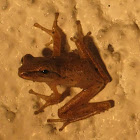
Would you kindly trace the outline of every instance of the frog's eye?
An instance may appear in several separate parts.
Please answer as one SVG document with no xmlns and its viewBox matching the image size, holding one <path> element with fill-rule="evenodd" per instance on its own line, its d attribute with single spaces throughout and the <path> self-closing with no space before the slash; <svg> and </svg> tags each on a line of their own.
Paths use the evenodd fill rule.
<svg viewBox="0 0 140 140">
<path fill-rule="evenodd" d="M 42 73 L 46 74 L 50 71 L 47 70 L 43 70 Z"/>
<path fill-rule="evenodd" d="M 34 58 L 31 54 L 27 54 L 21 58 L 21 62 L 23 65 L 24 61 L 26 64 L 28 61 L 33 59 Z"/>
</svg>

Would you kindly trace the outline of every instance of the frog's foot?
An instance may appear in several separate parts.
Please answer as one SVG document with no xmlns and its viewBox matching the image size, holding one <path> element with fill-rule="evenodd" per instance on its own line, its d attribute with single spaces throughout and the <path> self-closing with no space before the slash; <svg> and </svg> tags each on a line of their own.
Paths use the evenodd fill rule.
<svg viewBox="0 0 140 140">
<path fill-rule="evenodd" d="M 83 40 L 83 38 L 79 38 L 78 36 L 73 36 L 75 37 L 71 37 L 70 40 L 74 42 L 76 45 L 78 49 L 78 52 L 81 58 L 87 58 L 87 54 L 85 52 L 85 46 Z M 81 48 L 81 46 L 82 46 L 82 47 Z"/>
<path fill-rule="evenodd" d="M 86 51 L 88 49 L 86 45 L 85 44 L 85 40 L 84 42 L 85 37 L 92 35 L 91 34 L 91 32 L 88 32 L 85 36 L 83 33 L 81 24 L 79 20 L 76 21 L 77 28 L 77 32 L 75 36 L 70 38 L 72 42 L 73 41 L 75 43 L 78 49 L 79 54 L 81 58 L 88 58 L 88 55 Z"/>
<path fill-rule="evenodd" d="M 59 56 L 65 52 L 66 48 L 65 48 L 67 45 L 66 36 L 64 32 L 62 30 L 58 25 L 57 23 L 59 15 L 59 13 L 55 13 L 55 18 L 53 23 L 52 30 L 47 29 L 39 24 L 37 23 L 34 24 L 34 26 L 44 31 L 51 36 L 52 36 L 53 40 L 53 56 L 56 57 L 54 56 Z"/>
<path fill-rule="evenodd" d="M 76 43 L 76 46 L 78 42 L 80 42 L 84 43 L 84 37 L 86 36 L 90 36 L 91 34 L 90 30 L 89 33 L 88 31 L 86 35 L 83 34 L 82 28 L 81 24 L 79 20 L 76 21 L 77 29 L 77 34 L 73 37 L 69 38 L 72 39 L 70 40 Z"/>
<path fill-rule="evenodd" d="M 58 28 L 57 22 L 59 15 L 59 13 L 55 13 L 55 19 L 53 25 L 52 30 L 50 30 L 44 27 L 37 23 L 34 24 L 34 26 L 42 30 L 53 37 L 54 35 L 54 33 L 56 29 L 54 28 Z"/>
<path fill-rule="evenodd" d="M 59 130 L 60 131 L 61 131 L 69 124 L 77 121 L 82 120 L 94 115 L 99 114 L 102 112 L 106 111 L 111 108 L 114 107 L 114 101 L 112 100 L 107 100 L 107 101 L 92 103 L 88 103 L 81 106 L 76 106 L 78 107 L 72 108 L 73 109 L 66 111 L 68 112 L 63 112 L 63 114 L 60 113 L 62 113 L 60 108 L 59 112 L 58 110 L 58 116 L 61 118 L 59 119 L 49 119 L 46 121 L 51 122 L 64 122 L 62 126 Z"/>
<path fill-rule="evenodd" d="M 35 23 L 34 26 L 42 30 L 52 36 L 53 36 L 53 31 L 46 28 L 37 23 Z"/>
<path fill-rule="evenodd" d="M 34 112 L 34 114 L 38 114 L 45 111 L 43 110 L 48 106 L 55 104 L 57 104 L 59 102 L 59 98 L 61 98 L 57 96 L 57 97 L 53 95 L 55 94 L 53 94 L 49 96 L 42 95 L 38 93 L 34 92 L 32 89 L 28 91 L 30 92 L 28 93 L 33 94 L 42 99 L 46 101 L 46 103 L 38 109 L 38 110 Z"/>
<path fill-rule="evenodd" d="M 36 111 L 35 110 L 34 114 L 38 114 L 45 111 L 43 110 L 48 106 L 60 103 L 61 102 L 68 96 L 70 95 L 70 88 L 67 88 L 62 94 L 56 93 L 52 93 L 50 96 L 42 95 L 33 91 L 32 89 L 30 90 L 29 91 L 30 94 L 33 94 L 42 99 L 46 101 L 46 103 L 42 106 Z"/>
</svg>

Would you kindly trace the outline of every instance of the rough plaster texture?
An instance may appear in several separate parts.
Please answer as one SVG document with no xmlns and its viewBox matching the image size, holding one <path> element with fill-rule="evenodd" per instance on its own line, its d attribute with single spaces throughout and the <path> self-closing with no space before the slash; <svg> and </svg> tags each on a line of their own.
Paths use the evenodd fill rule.
<svg viewBox="0 0 140 140">
<path fill-rule="evenodd" d="M 140 30 L 140 4 L 139 0 L 107 0 L 67 0 L 69 1 L 61 0 L 13 0 L 0 0 L 0 72 L 1 70 L 0 79 L 0 140 L 5 140 L 9 139 L 14 140 L 51 140 L 55 139 L 60 140 L 127 140 L 139 140 L 140 136 L 140 89 L 139 85 L 140 81 Z M 72 95 L 66 99 L 63 103 L 49 107 L 45 111 L 45 112 L 36 116 L 33 113 L 35 110 L 39 101 L 35 96 L 28 94 L 29 89 L 33 89 L 38 92 L 47 95 L 48 95 L 52 92 L 45 83 L 36 83 L 19 78 L 17 74 L 21 59 L 25 54 L 29 53 L 35 56 L 41 56 L 41 50 L 46 46 L 44 45 L 52 39 L 43 32 L 33 27 L 33 23 L 37 22 L 48 28 L 51 28 L 54 17 L 56 11 L 60 13 L 60 17 L 58 23 L 67 35 L 71 50 L 76 48 L 74 44 L 69 38 L 73 36 L 76 30 L 75 22 L 78 18 L 81 21 L 84 33 L 91 31 L 100 51 L 102 57 L 113 79 L 113 81 L 107 85 L 105 89 L 92 100 L 95 101 L 101 101 L 109 99 L 115 100 L 115 107 L 106 112 L 72 124 L 67 127 L 60 133 L 58 130 L 62 124 L 60 123 L 48 124 L 46 120 L 49 118 L 57 118 L 57 109 L 67 102 L 70 98 L 79 92 L 79 88 L 72 88 Z M 108 48 L 108 45 L 113 47 Z"/>
</svg>

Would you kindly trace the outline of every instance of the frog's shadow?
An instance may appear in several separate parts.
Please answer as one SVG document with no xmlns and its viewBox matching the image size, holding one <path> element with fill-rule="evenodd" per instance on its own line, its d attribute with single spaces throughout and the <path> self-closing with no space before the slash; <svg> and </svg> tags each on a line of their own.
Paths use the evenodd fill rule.
<svg viewBox="0 0 140 140">
<path fill-rule="evenodd" d="M 87 47 L 88 46 L 89 51 L 93 53 L 91 54 L 96 57 L 101 65 L 102 65 L 103 68 L 106 69 L 105 65 L 99 53 L 99 51 L 96 44 L 95 43 L 93 37 L 91 35 L 87 35 L 83 37 L 84 44 L 85 42 Z M 80 57 L 80 56 L 77 49 L 70 51 L 70 47 L 68 43 L 67 42 L 68 42 L 66 38 L 66 34 L 65 36 L 65 43 L 66 43 L 65 46 L 61 46 L 66 50 L 60 55 L 62 56 L 73 55 L 75 57 Z M 53 50 L 52 50 L 49 48 L 45 47 L 42 51 L 42 53 L 43 57 L 50 58 L 53 56 Z"/>
</svg>

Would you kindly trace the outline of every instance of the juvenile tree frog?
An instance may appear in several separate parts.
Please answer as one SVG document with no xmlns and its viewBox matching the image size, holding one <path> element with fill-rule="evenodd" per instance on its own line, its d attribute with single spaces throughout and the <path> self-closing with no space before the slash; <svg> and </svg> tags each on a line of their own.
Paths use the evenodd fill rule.
<svg viewBox="0 0 140 140">
<path fill-rule="evenodd" d="M 68 91 L 70 87 L 79 87 L 83 89 L 82 91 L 75 96 L 68 102 L 62 107 L 58 111 L 59 119 L 48 119 L 48 122 L 63 122 L 63 126 L 59 129 L 60 131 L 64 129 L 64 127 L 73 122 L 81 120 L 100 113 L 105 111 L 114 106 L 114 101 L 110 100 L 99 102 L 89 103 L 90 100 L 95 96 L 102 90 L 103 90 L 108 82 L 111 82 L 112 79 L 108 72 L 104 63 L 101 58 L 94 42 L 91 36 L 91 32 L 88 32 L 85 36 L 83 33 L 81 24 L 79 20 L 76 21 L 77 32 L 75 36 L 71 39 L 77 47 L 77 51 L 67 52 L 65 48 L 67 43 L 66 36 L 62 29 L 58 26 L 57 22 L 59 13 L 55 13 L 55 19 L 51 30 L 46 29 L 36 22 L 34 25 L 35 27 L 39 28 L 47 33 L 52 36 L 53 40 L 53 53 L 50 49 L 46 49 L 46 54 L 42 57 L 34 57 L 30 54 L 25 55 L 22 60 L 22 66 L 18 70 L 18 75 L 22 78 L 38 82 L 44 82 L 49 85 L 53 92 L 50 96 L 45 96 L 30 90 L 29 93 L 33 94 L 41 98 L 47 102 L 34 113 L 37 114 L 43 112 L 46 107 L 51 105 L 60 103 L 62 101 L 69 95 L 67 91 Z M 56 87 L 58 85 L 63 85 L 67 87 L 66 91 L 64 91 L 61 95 L 58 91 Z"/>
</svg>

